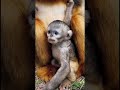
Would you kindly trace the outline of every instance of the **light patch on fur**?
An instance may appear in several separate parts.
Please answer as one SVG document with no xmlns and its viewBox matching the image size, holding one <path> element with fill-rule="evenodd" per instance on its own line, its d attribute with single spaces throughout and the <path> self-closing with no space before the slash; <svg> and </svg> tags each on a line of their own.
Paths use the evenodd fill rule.
<svg viewBox="0 0 120 90">
<path fill-rule="evenodd" d="M 63 20 L 64 18 L 66 7 L 67 6 L 63 3 L 60 3 L 56 5 L 50 5 L 42 4 L 38 3 L 40 4 L 36 4 L 36 6 L 38 9 L 38 11 L 36 13 L 36 17 L 43 21 L 45 25 L 46 28 L 52 21 L 57 20 Z"/>
<path fill-rule="evenodd" d="M 73 59 L 75 60 L 70 60 L 70 66 L 76 73 L 77 71 L 79 66 L 78 59 L 76 58 Z"/>
</svg>

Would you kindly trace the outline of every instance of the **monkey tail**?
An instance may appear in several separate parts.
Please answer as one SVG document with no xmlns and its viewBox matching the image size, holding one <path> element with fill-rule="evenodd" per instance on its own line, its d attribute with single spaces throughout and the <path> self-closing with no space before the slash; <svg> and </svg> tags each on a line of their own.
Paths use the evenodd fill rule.
<svg viewBox="0 0 120 90">
<path fill-rule="evenodd" d="M 51 81 L 51 79 L 55 74 L 57 70 L 56 67 L 55 67 L 52 65 L 47 65 L 45 66 L 36 68 L 36 75 L 42 80 L 46 82 L 48 82 L 50 79 Z"/>
</svg>

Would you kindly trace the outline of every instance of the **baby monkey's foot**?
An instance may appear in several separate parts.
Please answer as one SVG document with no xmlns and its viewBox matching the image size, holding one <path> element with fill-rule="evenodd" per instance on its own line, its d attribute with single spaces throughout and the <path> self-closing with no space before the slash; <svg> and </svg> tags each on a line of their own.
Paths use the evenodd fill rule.
<svg viewBox="0 0 120 90">
<path fill-rule="evenodd" d="M 37 85 L 35 90 L 46 90 L 44 89 L 45 87 L 45 83 L 44 82 L 40 83 L 39 85 Z"/>
<path fill-rule="evenodd" d="M 67 79 L 63 81 L 59 88 L 59 90 L 71 90 L 71 81 L 70 81 Z"/>
</svg>

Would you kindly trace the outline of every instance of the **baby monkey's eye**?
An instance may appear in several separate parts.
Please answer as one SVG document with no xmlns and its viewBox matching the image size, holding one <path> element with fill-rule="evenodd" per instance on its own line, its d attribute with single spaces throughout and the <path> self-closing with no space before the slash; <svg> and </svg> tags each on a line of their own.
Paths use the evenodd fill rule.
<svg viewBox="0 0 120 90">
<path fill-rule="evenodd" d="M 48 34 L 50 34 L 50 30 L 49 29 Z"/>
<path fill-rule="evenodd" d="M 57 35 L 60 34 L 56 31 L 54 32 L 56 36 Z"/>
</svg>

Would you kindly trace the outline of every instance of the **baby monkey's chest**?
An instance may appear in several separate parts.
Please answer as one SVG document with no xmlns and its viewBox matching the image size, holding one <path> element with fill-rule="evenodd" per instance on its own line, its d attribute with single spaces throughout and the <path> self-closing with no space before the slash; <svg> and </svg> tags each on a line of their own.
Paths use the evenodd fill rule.
<svg viewBox="0 0 120 90">
<path fill-rule="evenodd" d="M 62 48 L 59 48 L 53 47 L 52 50 L 53 57 L 57 60 L 60 60 L 61 54 L 62 56 L 61 49 Z"/>
<path fill-rule="evenodd" d="M 75 50 L 73 43 L 69 40 L 70 41 L 63 42 L 62 44 L 56 45 L 52 45 L 52 52 L 54 59 L 59 60 L 63 59 L 62 58 L 62 57 L 67 58 L 69 57 L 69 60 L 72 60 L 76 57 Z"/>
<path fill-rule="evenodd" d="M 60 60 L 62 56 L 70 57 L 68 58 L 70 59 L 74 57 L 74 53 L 72 48 L 68 47 L 64 48 L 60 47 L 53 47 L 52 50 L 53 57 L 57 60 Z M 65 52 L 64 50 L 65 48 Z"/>
</svg>

